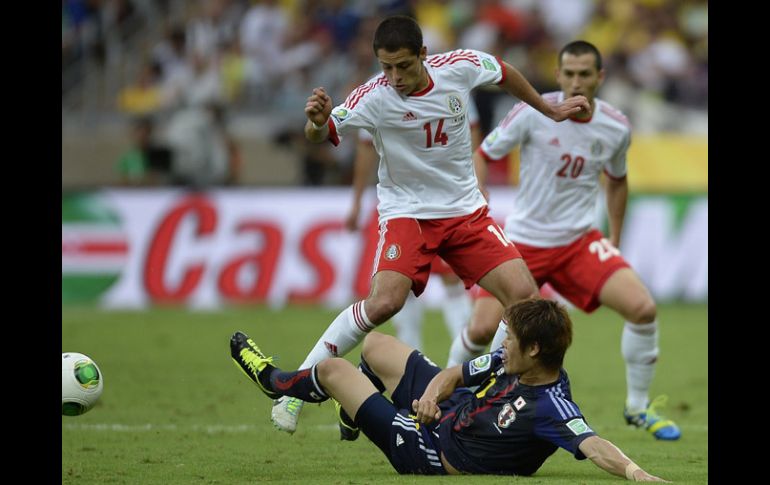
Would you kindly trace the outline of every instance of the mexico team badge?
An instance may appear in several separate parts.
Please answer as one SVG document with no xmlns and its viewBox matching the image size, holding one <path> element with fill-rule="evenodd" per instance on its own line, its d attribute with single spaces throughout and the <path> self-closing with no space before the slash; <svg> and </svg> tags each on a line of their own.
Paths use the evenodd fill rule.
<svg viewBox="0 0 770 485">
<path fill-rule="evenodd" d="M 394 243 L 389 246 L 386 250 L 384 256 L 386 260 L 392 261 L 396 260 L 400 257 L 401 253 L 400 246 Z"/>
<path fill-rule="evenodd" d="M 453 115 L 458 115 L 463 113 L 463 108 L 462 103 L 459 96 L 454 94 L 452 94 L 447 97 L 447 105 Z"/>
</svg>

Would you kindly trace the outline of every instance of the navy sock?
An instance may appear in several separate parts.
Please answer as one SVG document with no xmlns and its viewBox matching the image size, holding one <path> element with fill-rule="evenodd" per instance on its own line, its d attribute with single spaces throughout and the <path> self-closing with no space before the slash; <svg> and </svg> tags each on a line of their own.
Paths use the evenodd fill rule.
<svg viewBox="0 0 770 485">
<path fill-rule="evenodd" d="M 318 383 L 316 365 L 310 368 L 291 372 L 287 372 L 276 369 L 269 375 L 270 388 L 276 392 L 303 400 L 307 402 L 320 403 L 330 398 Z"/>
</svg>

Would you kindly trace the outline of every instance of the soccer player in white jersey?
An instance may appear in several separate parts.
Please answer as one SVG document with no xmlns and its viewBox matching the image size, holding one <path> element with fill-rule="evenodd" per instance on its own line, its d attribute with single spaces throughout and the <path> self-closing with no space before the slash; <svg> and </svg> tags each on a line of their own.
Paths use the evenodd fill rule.
<svg viewBox="0 0 770 485">
<path fill-rule="evenodd" d="M 319 143 L 329 140 L 336 145 L 341 135 L 355 134 L 362 128 L 370 132 L 380 159 L 377 185 L 380 240 L 374 263 L 370 294 L 365 300 L 354 303 L 339 314 L 319 339 L 299 368 L 312 368 L 323 359 L 345 355 L 363 339 L 367 333 L 396 314 L 403 305 L 409 292 L 419 295 L 426 285 L 432 260 L 438 256 L 448 263 L 468 288 L 477 283 L 492 293 L 506 306 L 525 298 L 538 295 L 536 284 L 516 248 L 504 238 L 502 231 L 488 214 L 486 201 L 479 188 L 473 167 L 469 124 L 467 114 L 471 90 L 483 85 L 497 84 L 512 95 L 530 104 L 554 121 L 562 121 L 590 108 L 586 97 L 579 96 L 556 103 L 546 102 L 514 67 L 484 52 L 473 50 L 459 50 L 428 56 L 420 28 L 411 17 L 393 16 L 381 21 L 375 32 L 372 48 L 384 72 L 354 90 L 341 105 L 335 107 L 323 87 L 315 88 L 307 100 L 305 134 L 308 140 Z M 272 421 L 280 429 L 290 432 L 295 430 L 302 402 L 290 397 L 273 405 Z"/>
<path fill-rule="evenodd" d="M 576 40 L 561 49 L 556 77 L 562 91 L 544 95 L 544 99 L 554 102 L 577 95 L 587 96 L 592 106 L 591 114 L 579 113 L 563 123 L 555 123 L 525 103 L 518 103 L 482 143 L 473 156 L 480 184 L 485 182 L 485 161 L 504 158 L 516 145 L 520 145 L 520 183 L 512 209 L 505 222 L 505 236 L 517 246 L 539 286 L 548 283 L 570 302 L 588 313 L 603 305 L 615 310 L 626 320 L 621 339 L 621 351 L 626 363 L 627 396 L 624 416 L 628 423 L 647 430 L 659 440 L 678 440 L 681 434 L 675 423 L 659 415 L 656 409 L 665 403 L 664 395 L 649 402 L 649 391 L 658 354 L 658 329 L 655 303 L 648 290 L 618 251 L 628 194 L 626 155 L 632 132 L 624 114 L 594 95 L 605 77 L 600 53 L 592 44 Z M 498 327 L 503 308 L 493 294 L 479 289 L 471 322 L 452 343 L 448 365 L 455 365 L 480 354 L 493 337 L 492 347 L 496 348 L 505 335 Z M 602 171 L 606 176 L 606 200 L 609 223 L 609 239 L 592 226 Z"/>
<path fill-rule="evenodd" d="M 451 339 L 455 338 L 468 322 L 472 311 L 472 302 L 469 292 L 462 281 L 442 259 L 436 258 L 432 263 L 431 274 L 440 277 L 445 295 L 440 305 L 443 318 Z M 372 135 L 364 129 L 360 129 L 356 146 L 353 176 L 353 198 L 350 211 L 345 220 L 345 227 L 352 231 L 358 230 L 363 192 L 368 185 L 378 160 L 373 144 Z M 399 340 L 416 349 L 423 350 L 422 332 L 425 313 L 424 303 L 410 292 L 407 299 L 399 312 L 392 317 L 392 322 L 396 330 L 396 335 Z M 468 107 L 468 119 L 471 131 L 471 147 L 474 151 L 480 144 L 482 139 L 479 116 L 475 103 L 471 97 Z"/>
</svg>

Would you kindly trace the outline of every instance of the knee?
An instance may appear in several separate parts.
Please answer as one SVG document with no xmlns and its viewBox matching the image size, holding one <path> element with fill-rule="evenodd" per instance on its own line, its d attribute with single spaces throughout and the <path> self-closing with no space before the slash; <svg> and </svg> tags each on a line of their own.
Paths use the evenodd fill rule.
<svg viewBox="0 0 770 485">
<path fill-rule="evenodd" d="M 643 298 L 633 304 L 630 310 L 626 316 L 627 320 L 633 323 L 637 323 L 641 324 L 653 322 L 656 318 L 657 312 L 656 304 L 652 298 L 646 297 L 648 298 Z"/>
<path fill-rule="evenodd" d="M 318 363 L 316 367 L 317 377 L 324 387 L 328 386 L 333 383 L 338 376 L 342 375 L 346 367 L 350 367 L 353 365 L 346 360 L 341 358 L 329 358 L 331 359 L 326 359 Z"/>
<path fill-rule="evenodd" d="M 530 277 L 528 278 L 522 278 L 520 282 L 508 291 L 504 293 L 502 303 L 506 308 L 522 300 L 532 298 L 539 298 L 540 296 L 539 288 L 533 279 Z"/>
<path fill-rule="evenodd" d="M 399 298 L 393 295 L 373 296 L 367 300 L 366 308 L 367 316 L 373 324 L 378 325 L 386 321 L 400 311 L 405 302 L 405 298 Z"/>
<path fill-rule="evenodd" d="M 471 342 L 478 345 L 488 344 L 493 339 L 497 326 L 497 321 L 490 325 L 488 322 L 482 322 L 475 320 L 467 328 L 467 335 Z"/>
<path fill-rule="evenodd" d="M 361 355 L 367 362 L 371 362 L 372 360 L 376 360 L 378 350 L 383 348 L 385 341 L 389 338 L 393 338 L 378 332 L 373 332 L 368 334 L 367 334 L 363 342 Z"/>
</svg>

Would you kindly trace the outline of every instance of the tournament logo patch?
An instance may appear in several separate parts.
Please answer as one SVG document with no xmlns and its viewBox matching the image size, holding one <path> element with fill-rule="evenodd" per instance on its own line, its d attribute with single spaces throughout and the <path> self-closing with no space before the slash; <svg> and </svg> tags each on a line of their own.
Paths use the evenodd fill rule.
<svg viewBox="0 0 770 485">
<path fill-rule="evenodd" d="M 335 118 L 336 119 L 338 123 L 342 123 L 343 121 L 349 117 L 350 112 L 346 109 L 338 107 L 339 108 L 335 108 L 331 113 L 331 116 Z"/>
<path fill-rule="evenodd" d="M 384 254 L 384 258 L 390 261 L 396 260 L 400 257 L 401 253 L 400 246 L 396 243 L 389 245 Z"/>
<path fill-rule="evenodd" d="M 487 59 L 483 59 L 482 61 L 482 65 L 483 65 L 485 69 L 492 71 L 496 71 L 497 69 L 495 65 L 489 60 Z"/>
<path fill-rule="evenodd" d="M 499 132 L 497 128 L 495 128 L 485 139 L 483 144 L 486 146 L 489 146 L 493 144 L 497 138 L 499 134 Z"/>
<path fill-rule="evenodd" d="M 489 370 L 491 363 L 491 358 L 490 354 L 485 354 L 469 362 L 469 369 L 470 375 L 473 375 Z"/>
<path fill-rule="evenodd" d="M 588 432 L 592 432 L 592 430 L 582 418 L 576 418 L 565 424 L 575 435 L 579 435 Z"/>
<path fill-rule="evenodd" d="M 463 108 L 462 103 L 458 95 L 452 94 L 447 97 L 447 104 L 450 110 L 453 114 L 458 115 L 463 112 Z"/>
<path fill-rule="evenodd" d="M 507 428 L 515 421 L 516 417 L 516 413 L 510 403 L 506 403 L 498 415 L 497 423 L 500 428 Z"/>
</svg>

